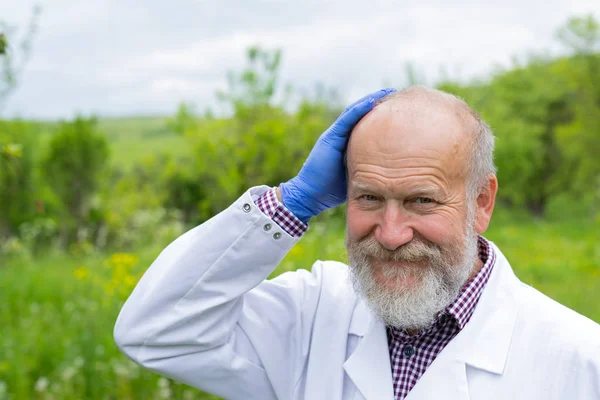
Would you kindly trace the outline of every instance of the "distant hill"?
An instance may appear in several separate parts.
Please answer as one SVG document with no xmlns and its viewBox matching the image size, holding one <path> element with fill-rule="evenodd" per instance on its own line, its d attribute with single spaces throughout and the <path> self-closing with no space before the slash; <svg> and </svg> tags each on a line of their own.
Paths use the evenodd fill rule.
<svg viewBox="0 0 600 400">
<path fill-rule="evenodd" d="M 187 153 L 187 146 L 184 138 L 171 131 L 166 124 L 166 117 L 125 117 L 123 118 L 100 118 L 98 124 L 99 130 L 107 135 L 111 146 L 111 159 L 113 164 L 118 165 L 127 169 L 148 156 L 161 154 L 182 155 Z"/>
<path fill-rule="evenodd" d="M 99 131 L 107 136 L 110 145 L 111 153 L 110 157 L 112 164 L 128 169 L 148 156 L 153 156 L 161 154 L 180 155 L 186 154 L 188 149 L 185 139 L 170 130 L 166 123 L 167 117 L 148 116 L 134 116 L 130 117 L 108 118 L 98 118 L 98 125 Z M 42 146 L 58 126 L 59 121 L 37 121 L 40 142 Z"/>
<path fill-rule="evenodd" d="M 110 139 L 119 139 L 125 136 L 129 137 L 133 136 L 138 137 L 162 136 L 172 134 L 166 124 L 166 117 L 155 117 L 134 116 L 132 117 L 104 118 L 99 118 L 99 129 L 103 132 L 107 134 Z"/>
</svg>

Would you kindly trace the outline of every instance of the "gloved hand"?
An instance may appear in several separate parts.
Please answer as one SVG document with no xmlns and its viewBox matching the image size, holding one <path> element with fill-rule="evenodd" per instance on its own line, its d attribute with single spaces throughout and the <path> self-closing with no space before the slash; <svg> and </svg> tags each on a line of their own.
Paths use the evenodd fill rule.
<svg viewBox="0 0 600 400">
<path fill-rule="evenodd" d="M 305 223 L 312 217 L 329 208 L 335 207 L 346 201 L 347 189 L 343 160 L 347 142 L 350 133 L 359 120 L 373 108 L 375 101 L 395 91 L 392 87 L 375 92 L 360 99 L 348 107 L 338 118 L 319 138 L 297 176 L 287 182 L 280 184 L 281 195 L 283 204 L 299 219 Z"/>
</svg>

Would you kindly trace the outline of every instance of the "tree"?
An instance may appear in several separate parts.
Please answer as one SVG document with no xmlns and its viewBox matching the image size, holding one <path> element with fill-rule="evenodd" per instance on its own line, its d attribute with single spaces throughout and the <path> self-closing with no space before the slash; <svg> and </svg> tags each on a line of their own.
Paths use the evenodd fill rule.
<svg viewBox="0 0 600 400">
<path fill-rule="evenodd" d="M 217 91 L 217 98 L 233 110 L 236 118 L 241 121 L 252 123 L 261 117 L 260 111 L 268 110 L 272 107 L 278 107 L 273 101 L 278 88 L 279 69 L 281 60 L 281 50 L 268 51 L 257 46 L 253 46 L 247 50 L 247 67 L 239 73 L 227 72 L 228 91 Z"/>
<path fill-rule="evenodd" d="M 557 37 L 566 47 L 578 54 L 593 54 L 600 51 L 600 24 L 591 14 L 584 17 L 573 17 L 568 20 L 566 24 L 557 30 Z"/>
<path fill-rule="evenodd" d="M 0 121 L 0 238 L 16 235 L 20 224 L 32 217 L 34 210 L 34 158 L 35 147 L 31 125 L 20 121 L 10 122 Z M 17 30 L 0 20 L 0 115 L 5 101 L 16 87 L 19 77 L 30 54 L 32 40 L 37 28 L 37 18 L 40 11 L 39 7 L 35 7 L 27 32 L 22 39 L 18 48 L 14 46 L 18 41 L 14 35 Z"/>
<path fill-rule="evenodd" d="M 6 55 L 7 47 L 8 44 L 6 38 L 5 34 L 0 34 L 0 55 Z"/>
<path fill-rule="evenodd" d="M 565 156 L 569 158 L 573 166 L 572 189 L 578 197 L 592 200 L 592 210 L 600 209 L 600 163 L 597 158 L 600 153 L 600 23 L 591 15 L 583 17 L 574 17 L 558 30 L 557 35 L 561 41 L 573 54 L 567 61 L 563 60 L 559 72 L 567 78 L 570 92 L 569 100 L 572 105 L 573 113 L 573 119 L 571 123 L 557 131 L 558 139 L 564 149 Z"/>
<path fill-rule="evenodd" d="M 35 182 L 35 165 L 38 161 L 35 157 L 35 137 L 31 124 L 20 121 L 9 122 L 0 120 L 0 238 L 17 235 L 20 224 L 32 218 L 35 212 L 35 196 L 37 188 Z"/>
<path fill-rule="evenodd" d="M 295 113 L 288 112 L 282 104 L 275 101 L 275 95 L 279 90 L 279 68 L 281 57 L 281 50 L 268 51 L 254 46 L 247 51 L 247 65 L 242 71 L 228 73 L 228 90 L 218 92 L 217 96 L 234 114 L 229 118 L 200 117 L 190 124 L 188 109 L 181 107 L 172 121 L 180 121 L 175 126 L 188 126 L 186 137 L 194 151 L 194 158 L 188 162 L 180 162 L 171 164 L 165 177 L 166 197 L 164 206 L 180 210 L 186 222 L 201 222 L 224 208 L 250 185 L 264 184 L 273 186 L 289 179 L 297 173 L 317 138 L 335 118 L 339 112 L 334 113 L 326 102 L 335 98 L 334 94 L 318 88 L 316 99 L 304 99 Z"/>
<path fill-rule="evenodd" d="M 61 223 L 63 244 L 71 242 L 84 226 L 92 210 L 91 201 L 98 190 L 101 182 L 102 174 L 105 170 L 109 155 L 108 143 L 104 135 L 100 134 L 97 130 L 95 118 L 86 119 L 78 116 L 73 122 L 62 122 L 50 142 L 48 154 L 42 164 L 45 175 L 53 191 L 60 201 L 63 211 L 63 217 Z"/>
<path fill-rule="evenodd" d="M 191 105 L 181 102 L 174 117 L 166 119 L 166 124 L 169 129 L 174 132 L 180 135 L 184 135 L 187 130 L 193 127 L 197 118 Z"/>
<path fill-rule="evenodd" d="M 559 31 L 558 36 L 568 48 L 572 54 L 553 59 L 537 57 L 529 59 L 526 64 L 497 74 L 487 83 L 464 85 L 446 83 L 441 87 L 463 97 L 491 124 L 497 137 L 496 162 L 502 188 L 498 198 L 505 203 L 524 206 L 535 215 L 542 216 L 546 213 L 548 205 L 554 200 L 566 196 L 578 200 L 571 203 L 579 207 L 586 207 L 592 200 L 593 193 L 599 193 L 600 167 L 597 157 L 600 152 L 600 53 L 596 52 L 600 45 L 600 26 L 592 17 L 571 18 Z"/>
</svg>

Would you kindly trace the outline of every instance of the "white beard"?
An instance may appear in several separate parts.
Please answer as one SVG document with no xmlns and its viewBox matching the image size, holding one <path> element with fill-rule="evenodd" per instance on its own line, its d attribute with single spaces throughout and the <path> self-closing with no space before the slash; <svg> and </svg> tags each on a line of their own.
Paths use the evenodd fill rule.
<svg viewBox="0 0 600 400">
<path fill-rule="evenodd" d="M 467 224 L 468 228 L 462 239 L 443 249 L 438 246 L 423 239 L 417 238 L 393 251 L 388 250 L 379 244 L 372 235 L 351 244 L 346 234 L 346 246 L 348 253 L 351 280 L 355 291 L 365 299 L 370 309 L 380 317 L 386 325 L 409 331 L 418 331 L 430 327 L 441 312 L 454 301 L 475 267 L 478 250 L 478 238 L 472 224 Z M 386 285 L 382 285 L 374 273 L 373 260 L 401 261 L 421 264 L 408 267 L 381 267 L 381 276 L 385 277 Z M 406 286 L 407 278 L 414 278 L 410 288 Z"/>
</svg>

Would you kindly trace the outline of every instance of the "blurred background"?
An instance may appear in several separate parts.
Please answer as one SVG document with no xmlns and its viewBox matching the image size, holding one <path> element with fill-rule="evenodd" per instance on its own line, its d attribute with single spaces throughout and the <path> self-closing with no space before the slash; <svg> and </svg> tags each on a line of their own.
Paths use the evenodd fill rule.
<svg viewBox="0 0 600 400">
<path fill-rule="evenodd" d="M 58 0 L 43 2 L 0 0 L 0 399 L 207 399 L 212 397 L 138 368 L 117 351 L 111 333 L 118 311 L 145 269 L 171 240 L 225 208 L 251 185 L 277 185 L 295 175 L 316 140 L 350 101 L 385 86 L 404 87 L 418 82 L 460 95 L 490 123 L 498 139 L 496 157 L 500 187 L 496 212 L 486 236 L 501 247 L 521 280 L 600 323 L 600 1 L 487 1 L 485 6 L 468 1 L 424 1 L 408 7 L 392 1 L 304 0 L 140 2 L 112 0 L 81 2 Z M 309 231 L 273 274 L 311 266 L 316 259 L 344 260 L 344 210 L 339 207 L 312 220 Z"/>
</svg>

